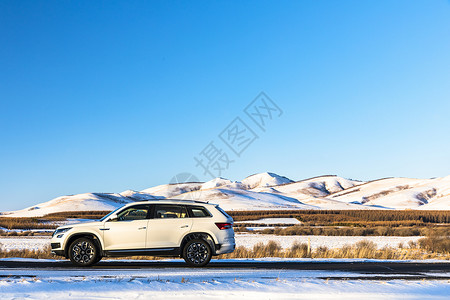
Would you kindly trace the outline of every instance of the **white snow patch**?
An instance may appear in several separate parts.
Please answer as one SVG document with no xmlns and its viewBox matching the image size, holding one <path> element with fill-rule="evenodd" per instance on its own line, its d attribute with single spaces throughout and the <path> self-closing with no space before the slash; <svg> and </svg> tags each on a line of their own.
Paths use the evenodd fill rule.
<svg viewBox="0 0 450 300">
<path fill-rule="evenodd" d="M 247 248 L 251 248 L 256 244 L 261 242 L 265 244 L 271 241 L 279 242 L 281 246 L 284 249 L 290 248 L 295 242 L 302 243 L 308 243 L 308 239 L 313 249 L 324 245 L 330 249 L 336 248 L 340 248 L 346 245 L 351 245 L 363 240 L 374 242 L 378 248 L 388 247 L 392 247 L 396 248 L 402 242 L 405 246 L 410 241 L 417 242 L 421 237 L 412 236 L 408 237 L 386 236 L 298 236 L 300 235 L 292 236 L 280 236 L 268 234 L 249 234 L 242 233 L 235 236 L 237 246 L 244 246 Z"/>
<path fill-rule="evenodd" d="M 244 221 L 234 222 L 236 223 L 240 223 L 245 224 L 249 223 L 254 224 L 265 224 L 269 225 L 284 224 L 289 224 L 294 225 L 302 223 L 297 219 L 295 218 L 264 218 L 262 219 L 248 221 Z"/>
</svg>

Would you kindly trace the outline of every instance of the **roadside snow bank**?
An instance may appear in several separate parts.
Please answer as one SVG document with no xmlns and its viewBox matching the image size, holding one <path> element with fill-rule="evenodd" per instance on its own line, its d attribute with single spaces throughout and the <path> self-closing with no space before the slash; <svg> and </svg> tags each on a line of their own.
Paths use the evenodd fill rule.
<svg viewBox="0 0 450 300">
<path fill-rule="evenodd" d="M 375 274 L 376 279 L 360 280 L 361 276 L 367 279 L 367 275 L 349 272 L 286 270 L 214 268 L 209 269 L 178 268 L 121 270 L 107 269 L 100 269 L 87 272 L 83 270 L 54 269 L 48 270 L 0 269 L 0 293 L 3 299 L 47 299 L 51 298 L 62 299 L 197 299 L 268 299 L 309 299 L 313 298 L 328 299 L 448 299 L 450 288 L 447 280 L 406 280 L 396 279 L 391 276 L 385 279 Z M 338 279 L 345 276 L 346 280 Z"/>
</svg>

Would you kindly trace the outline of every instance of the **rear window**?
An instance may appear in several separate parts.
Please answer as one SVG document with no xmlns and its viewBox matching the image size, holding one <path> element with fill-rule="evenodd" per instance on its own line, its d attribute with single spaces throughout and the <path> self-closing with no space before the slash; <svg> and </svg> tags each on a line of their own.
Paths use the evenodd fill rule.
<svg viewBox="0 0 450 300">
<path fill-rule="evenodd" d="M 210 217 L 212 216 L 209 211 L 205 208 L 200 206 L 189 206 L 190 213 L 191 217 L 195 218 Z"/>
<path fill-rule="evenodd" d="M 155 211 L 154 218 L 157 219 L 163 219 L 182 218 L 188 218 L 187 214 L 186 209 L 184 206 L 172 205 L 155 205 Z"/>
</svg>

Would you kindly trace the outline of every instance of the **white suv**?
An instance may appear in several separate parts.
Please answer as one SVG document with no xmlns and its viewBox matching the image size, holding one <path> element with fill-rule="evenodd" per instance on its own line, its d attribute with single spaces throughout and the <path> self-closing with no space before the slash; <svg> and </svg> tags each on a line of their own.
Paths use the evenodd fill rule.
<svg viewBox="0 0 450 300">
<path fill-rule="evenodd" d="M 74 265 L 81 266 L 89 266 L 100 261 L 102 257 L 143 255 L 158 256 L 181 256 L 189 265 L 201 267 L 209 263 L 211 256 L 233 252 L 235 248 L 234 232 L 232 226 L 234 220 L 217 205 L 194 201 L 172 200 L 151 200 L 128 204 L 115 210 L 98 221 L 64 226 L 57 228 L 53 235 L 51 242 L 52 253 L 69 258 Z"/>
</svg>

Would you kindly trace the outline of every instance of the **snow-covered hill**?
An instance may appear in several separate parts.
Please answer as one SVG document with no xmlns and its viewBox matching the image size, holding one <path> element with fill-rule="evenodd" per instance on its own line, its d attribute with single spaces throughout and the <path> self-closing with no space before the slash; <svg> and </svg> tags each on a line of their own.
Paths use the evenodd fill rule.
<svg viewBox="0 0 450 300">
<path fill-rule="evenodd" d="M 428 179 L 389 178 L 372 181 L 367 183 L 332 194 L 328 198 L 344 202 L 362 205 L 369 205 L 400 209 L 450 209 L 450 176 L 440 178 Z"/>
<path fill-rule="evenodd" d="M 112 210 L 123 205 L 135 201 L 129 198 L 124 197 L 119 194 L 86 193 L 76 195 L 64 196 L 56 198 L 47 202 L 41 203 L 36 205 L 19 211 L 2 213 L 2 215 L 8 217 L 38 217 L 57 212 L 70 211 L 105 211 Z"/>
<path fill-rule="evenodd" d="M 15 212 L 4 212 L 2 216 L 15 217 L 37 217 L 56 212 L 69 211 L 105 211 L 112 210 L 125 204 L 136 201 L 168 198 L 196 200 L 220 204 L 226 210 L 320 209 L 422 209 L 445 210 L 450 209 L 450 176 L 431 179 L 388 178 L 367 182 L 352 180 L 332 175 L 321 176 L 303 180 L 297 181 L 272 173 L 267 172 L 252 175 L 240 181 L 233 181 L 222 178 L 217 178 L 207 182 L 201 182 L 170 184 L 161 185 L 140 191 L 128 190 L 117 194 L 111 193 L 90 193 L 59 197 L 44 203 Z"/>
</svg>

